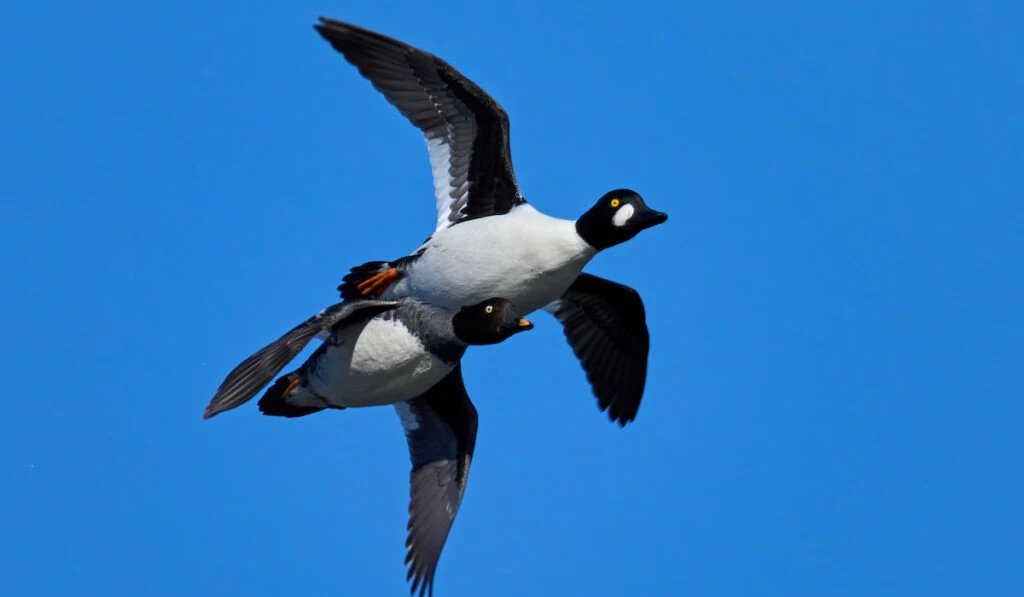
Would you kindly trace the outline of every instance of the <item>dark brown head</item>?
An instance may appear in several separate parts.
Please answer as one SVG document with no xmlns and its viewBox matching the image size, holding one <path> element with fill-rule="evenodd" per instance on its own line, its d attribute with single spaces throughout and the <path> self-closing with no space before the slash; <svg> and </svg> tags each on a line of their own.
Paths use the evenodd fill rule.
<svg viewBox="0 0 1024 597">
<path fill-rule="evenodd" d="M 502 298 L 491 298 L 476 304 L 463 307 L 453 316 L 452 322 L 454 334 L 463 342 L 470 345 L 483 345 L 496 344 L 517 333 L 528 330 L 533 328 L 533 324 L 524 318 L 520 317 L 509 300 Z"/>
<path fill-rule="evenodd" d="M 617 189 L 602 196 L 593 207 L 581 216 L 576 223 L 576 231 L 582 239 L 596 249 L 602 250 L 629 240 L 645 229 L 664 223 L 668 218 L 667 214 L 649 208 L 639 194 L 629 189 Z"/>
</svg>

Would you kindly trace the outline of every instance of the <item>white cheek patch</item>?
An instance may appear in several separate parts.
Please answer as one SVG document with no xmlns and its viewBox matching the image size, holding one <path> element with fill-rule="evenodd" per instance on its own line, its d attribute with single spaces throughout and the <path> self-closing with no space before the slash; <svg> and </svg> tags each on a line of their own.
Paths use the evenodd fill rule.
<svg viewBox="0 0 1024 597">
<path fill-rule="evenodd" d="M 612 219 L 612 222 L 615 226 L 620 227 L 626 224 L 630 219 L 634 213 L 634 208 L 632 204 L 626 204 L 618 209 L 615 213 Z"/>
</svg>

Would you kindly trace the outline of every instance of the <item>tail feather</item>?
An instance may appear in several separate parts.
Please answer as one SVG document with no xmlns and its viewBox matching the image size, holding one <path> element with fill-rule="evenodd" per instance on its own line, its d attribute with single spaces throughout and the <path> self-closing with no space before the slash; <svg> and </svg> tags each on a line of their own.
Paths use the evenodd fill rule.
<svg viewBox="0 0 1024 597">
<path fill-rule="evenodd" d="M 274 384 L 268 388 L 258 403 L 258 409 L 265 415 L 293 418 L 312 414 L 324 409 L 323 407 L 306 405 L 299 405 L 289 401 L 288 397 L 293 395 L 299 388 L 292 387 L 294 382 L 299 379 L 299 375 L 293 372 L 283 376 L 276 380 Z"/>
<path fill-rule="evenodd" d="M 342 298 L 346 300 L 361 299 L 366 298 L 357 286 L 376 275 L 386 271 L 390 268 L 395 266 L 390 262 L 386 261 L 371 261 L 355 267 L 351 268 L 350 273 L 343 277 L 343 282 L 337 288 Z"/>
</svg>

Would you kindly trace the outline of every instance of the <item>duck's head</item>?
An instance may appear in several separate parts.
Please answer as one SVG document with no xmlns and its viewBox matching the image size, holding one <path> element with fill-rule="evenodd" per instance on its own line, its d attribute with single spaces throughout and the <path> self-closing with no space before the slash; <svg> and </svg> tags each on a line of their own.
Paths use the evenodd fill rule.
<svg viewBox="0 0 1024 597">
<path fill-rule="evenodd" d="M 476 304 L 462 307 L 452 318 L 453 332 L 463 342 L 470 345 L 481 345 L 496 344 L 513 335 L 533 328 L 533 324 L 518 314 L 508 299 L 494 297 Z"/>
<path fill-rule="evenodd" d="M 665 222 L 668 218 L 667 214 L 649 208 L 639 194 L 629 189 L 617 189 L 602 196 L 597 203 L 576 221 L 576 231 L 582 239 L 597 250 L 602 250 L 629 240 L 643 230 Z"/>
</svg>

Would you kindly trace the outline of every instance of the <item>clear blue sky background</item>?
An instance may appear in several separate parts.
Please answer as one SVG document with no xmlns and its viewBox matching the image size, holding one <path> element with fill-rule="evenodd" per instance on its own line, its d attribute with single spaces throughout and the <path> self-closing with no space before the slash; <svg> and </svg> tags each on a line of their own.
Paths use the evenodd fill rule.
<svg viewBox="0 0 1024 597">
<path fill-rule="evenodd" d="M 636 424 L 620 430 L 600 413 L 555 321 L 538 313 L 534 332 L 467 355 L 466 383 L 480 411 L 480 434 L 468 492 L 438 570 L 437 595 L 694 595 L 704 596 L 1024 595 L 1021 463 L 1024 249 L 1021 3 L 825 2 L 516 2 L 448 2 L 8 3 L 0 29 L 0 194 L 4 411 L 0 424 L 0 585 L 5 595 L 405 595 L 403 549 L 409 464 L 396 414 L 389 408 L 327 413 L 295 421 L 262 417 L 253 403 L 204 423 L 199 416 L 215 388 L 238 360 L 336 298 L 335 285 L 352 264 L 407 254 L 431 231 L 434 218 L 430 174 L 422 137 L 310 28 L 321 13 L 380 30 L 442 55 L 489 91 L 511 113 L 516 174 L 530 202 L 552 215 L 574 218 L 606 190 L 629 185 L 672 216 L 668 223 L 598 257 L 588 270 L 636 287 L 645 300 L 653 340 L 648 387 Z"/>
</svg>

